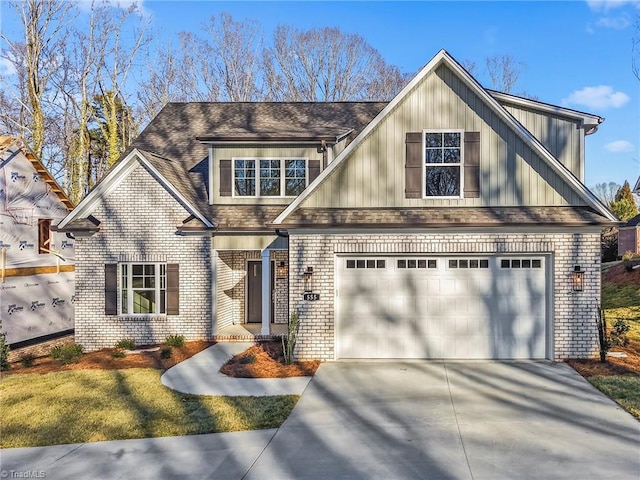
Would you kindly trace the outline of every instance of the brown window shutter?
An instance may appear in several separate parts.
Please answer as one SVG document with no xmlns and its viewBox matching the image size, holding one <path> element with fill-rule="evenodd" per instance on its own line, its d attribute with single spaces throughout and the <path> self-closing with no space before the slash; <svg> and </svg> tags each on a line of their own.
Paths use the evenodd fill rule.
<svg viewBox="0 0 640 480">
<path fill-rule="evenodd" d="M 423 155 L 422 148 L 423 144 L 422 137 L 422 132 L 408 132 L 406 135 L 405 184 L 405 198 L 422 198 L 423 168 Z"/>
<path fill-rule="evenodd" d="M 118 309 L 117 290 L 118 288 L 118 264 L 105 264 L 105 315 L 118 315 Z"/>
<path fill-rule="evenodd" d="M 231 160 L 220 160 L 220 196 L 232 196 L 232 169 Z"/>
<path fill-rule="evenodd" d="M 464 198 L 478 198 L 480 195 L 480 132 L 465 132 L 464 137 Z"/>
<path fill-rule="evenodd" d="M 167 315 L 179 315 L 179 264 L 167 264 L 167 307 L 166 305 Z"/>
<path fill-rule="evenodd" d="M 319 176 L 321 167 L 320 166 L 320 160 L 308 160 L 308 172 L 309 184 L 312 182 Z"/>
</svg>

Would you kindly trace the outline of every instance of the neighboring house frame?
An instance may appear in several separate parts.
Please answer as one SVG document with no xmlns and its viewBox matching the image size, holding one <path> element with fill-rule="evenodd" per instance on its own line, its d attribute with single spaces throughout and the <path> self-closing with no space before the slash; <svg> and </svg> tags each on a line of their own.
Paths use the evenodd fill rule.
<svg viewBox="0 0 640 480">
<path fill-rule="evenodd" d="M 21 344 L 69 332 L 74 328 L 74 296 L 75 290 L 74 255 L 74 242 L 63 233 L 53 232 L 52 228 L 70 213 L 74 206 L 53 177 L 20 137 L 0 136 L 0 330 L 6 334 L 6 342 L 12 345 Z"/>
<path fill-rule="evenodd" d="M 112 345 L 121 338 L 134 337 L 138 343 L 157 343 L 170 333 L 181 333 L 189 339 L 234 339 L 238 328 L 259 319 L 257 335 L 270 336 L 296 311 L 301 315 L 296 358 L 559 358 L 594 356 L 598 349 L 594 319 L 600 302 L 600 229 L 616 222 L 612 214 L 584 185 L 584 137 L 596 131 L 604 118 L 485 89 L 445 51 L 440 51 L 391 102 L 283 103 L 209 103 L 167 104 L 101 182 L 58 227 L 78 238 L 78 299 L 75 337 L 90 350 Z M 136 266 L 136 285 L 162 285 L 155 293 L 133 292 L 120 272 L 124 263 Z M 298 160 L 305 160 L 305 188 L 295 197 L 281 194 L 302 175 L 284 172 Z M 166 264 L 167 277 L 146 277 L 144 264 Z M 136 312 L 123 311 L 124 296 L 135 294 Z"/>
</svg>

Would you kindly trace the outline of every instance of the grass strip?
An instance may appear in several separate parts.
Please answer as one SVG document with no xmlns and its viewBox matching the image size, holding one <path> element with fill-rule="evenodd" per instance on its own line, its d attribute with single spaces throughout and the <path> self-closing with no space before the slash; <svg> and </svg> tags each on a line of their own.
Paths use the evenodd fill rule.
<svg viewBox="0 0 640 480">
<path fill-rule="evenodd" d="M 626 374 L 624 375 L 598 376 L 587 377 L 587 380 L 599 390 L 617 403 L 628 412 L 640 420 L 640 375 Z"/>
<path fill-rule="evenodd" d="M 264 397 L 239 397 L 201 396 L 178 393 L 162 385 L 160 381 L 161 371 L 145 368 L 120 370 L 72 370 L 38 375 L 18 374 L 6 376 L 0 380 L 0 448 L 39 446 L 111 440 L 173 436 L 263 429 L 279 427 L 292 410 L 299 397 L 295 395 Z"/>
</svg>

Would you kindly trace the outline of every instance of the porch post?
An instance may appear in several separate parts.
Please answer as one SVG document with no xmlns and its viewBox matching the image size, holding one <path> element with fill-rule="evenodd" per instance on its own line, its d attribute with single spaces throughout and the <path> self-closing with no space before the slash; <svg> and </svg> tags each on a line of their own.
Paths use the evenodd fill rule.
<svg viewBox="0 0 640 480">
<path fill-rule="evenodd" d="M 218 330 L 217 323 L 218 320 L 217 315 L 217 269 L 218 253 L 216 249 L 212 248 L 211 251 L 211 308 L 212 333 L 212 337 L 216 335 Z M 211 239 L 211 243 L 213 244 L 213 239 Z"/>
<path fill-rule="evenodd" d="M 271 272 L 270 251 L 266 249 L 261 252 L 262 254 L 262 320 L 261 335 L 270 335 L 271 304 Z"/>
</svg>

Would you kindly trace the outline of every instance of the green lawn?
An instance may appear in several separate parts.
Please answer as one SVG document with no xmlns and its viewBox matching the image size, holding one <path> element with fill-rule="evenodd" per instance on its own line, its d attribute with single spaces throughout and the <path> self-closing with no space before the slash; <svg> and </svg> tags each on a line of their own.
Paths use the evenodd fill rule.
<svg viewBox="0 0 640 480">
<path fill-rule="evenodd" d="M 602 304 L 607 322 L 610 327 L 619 318 L 627 320 L 630 326 L 630 330 L 627 335 L 631 341 L 640 342 L 640 288 L 635 285 L 618 285 L 603 281 L 602 288 Z M 593 376 L 586 378 L 589 382 L 617 403 L 628 412 L 640 420 L 640 375 L 630 374 L 625 375 Z"/>
<path fill-rule="evenodd" d="M 589 377 L 587 380 L 593 385 L 617 403 L 628 412 L 640 420 L 640 375 L 628 375 L 598 376 Z"/>
<path fill-rule="evenodd" d="M 40 375 L 32 374 L 5 375 L 0 381 L 0 448 L 50 445 L 108 440 L 170 436 L 272 428 L 280 426 L 290 413 L 299 397 L 294 395 L 267 397 L 218 397 L 181 394 L 164 387 L 160 381 L 161 372 L 153 369 L 128 369 L 124 370 L 73 370 Z"/>
</svg>

